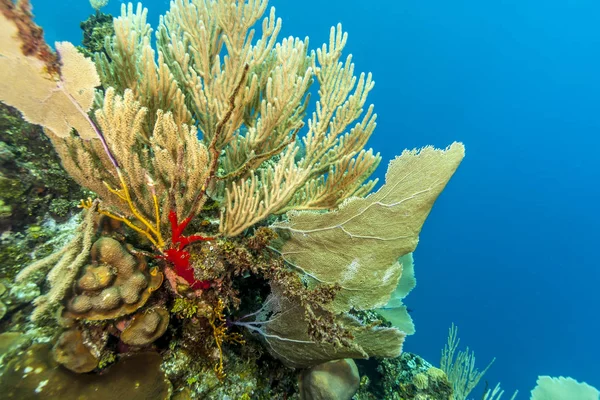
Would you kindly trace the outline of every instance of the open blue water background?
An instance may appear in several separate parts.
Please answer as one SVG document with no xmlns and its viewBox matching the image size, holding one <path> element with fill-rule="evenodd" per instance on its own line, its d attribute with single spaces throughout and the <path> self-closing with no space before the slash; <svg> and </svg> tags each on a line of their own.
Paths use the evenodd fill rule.
<svg viewBox="0 0 600 400">
<path fill-rule="evenodd" d="M 378 127 L 370 144 L 385 158 L 376 175 L 383 178 L 387 161 L 405 149 L 431 144 L 443 148 L 455 140 L 464 141 L 468 155 L 436 205 L 424 227 L 415 257 L 418 285 L 406 300 L 413 313 L 418 332 L 407 340 L 405 348 L 437 363 L 451 323 L 457 323 L 462 343 L 475 351 L 481 368 L 494 356 L 498 359 L 485 377 L 493 386 L 499 380 L 507 391 L 520 390 L 519 399 L 527 399 L 538 375 L 570 376 L 600 388 L 600 294 L 599 228 L 600 175 L 600 3 L 596 0 L 447 0 L 358 1 L 354 0 L 273 0 L 279 16 L 283 18 L 283 36 L 310 36 L 312 49 L 327 41 L 330 27 L 340 21 L 350 34 L 347 51 L 353 54 L 358 71 L 372 71 L 377 84 L 370 98 L 379 114 Z M 86 0 L 61 1 L 33 0 L 38 23 L 45 28 L 48 40 L 80 41 L 79 23 L 92 11 Z M 150 10 L 150 22 L 155 26 L 168 4 L 163 0 L 145 1 Z M 121 2 L 113 0 L 105 10 L 117 15 Z M 471 397 L 480 398 L 479 389 Z"/>
</svg>

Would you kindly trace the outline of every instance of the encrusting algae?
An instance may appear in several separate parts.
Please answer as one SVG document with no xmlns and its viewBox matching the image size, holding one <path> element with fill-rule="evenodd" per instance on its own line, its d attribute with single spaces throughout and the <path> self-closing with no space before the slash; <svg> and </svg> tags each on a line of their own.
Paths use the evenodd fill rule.
<svg viewBox="0 0 600 400">
<path fill-rule="evenodd" d="M 153 47 L 146 8 L 125 4 L 109 30 L 112 35 L 102 47 L 82 52 L 68 42 L 57 43 L 54 51 L 43 41 L 42 30 L 32 22 L 29 1 L 0 0 L 0 100 L 21 111 L 25 120 L 43 127 L 68 174 L 94 196 L 80 201 L 83 216 L 78 229 L 56 251 L 21 270 L 15 279 L 21 284 L 33 281 L 42 290 L 31 306 L 17 312 L 31 312 L 31 319 L 18 327 L 47 326 L 53 346 L 38 344 L 8 361 L 0 387 L 12 396 L 31 396 L 31 391 L 68 398 L 107 398 L 102 390 L 92 395 L 92 389 L 124 383 L 119 392 L 131 398 L 221 398 L 287 398 L 297 395 L 293 368 L 314 368 L 330 361 L 352 359 L 399 357 L 406 334 L 372 311 L 388 305 L 417 246 L 419 232 L 434 203 L 464 157 L 464 146 L 456 142 L 443 151 L 429 147 L 405 152 L 390 163 L 384 185 L 371 195 L 377 180 L 368 180 L 382 157 L 364 148 L 376 125 L 376 115 L 366 99 L 374 84 L 370 74 L 355 75 L 351 56 L 341 57 L 348 36 L 339 25 L 331 29 L 330 41 L 315 52 L 308 49 L 308 39 L 278 38 L 282 23 L 266 0 L 174 0 L 161 20 Z M 394 321 L 412 327 L 406 308 L 394 305 Z M 141 389 L 136 397 L 125 382 L 128 374 L 136 374 Z M 311 90 L 316 82 L 319 87 L 315 111 L 307 116 Z M 302 399 L 320 391 L 305 380 Z M 358 388 L 358 375 L 348 374 L 352 378 L 350 397 Z M 38 382 L 24 368 L 41 368 Z M 103 24 L 110 20 L 97 10 L 95 20 Z M 138 365 L 150 375 L 139 377 Z M 425 385 L 420 374 L 414 385 Z M 57 362 L 71 371 L 55 368 Z"/>
</svg>

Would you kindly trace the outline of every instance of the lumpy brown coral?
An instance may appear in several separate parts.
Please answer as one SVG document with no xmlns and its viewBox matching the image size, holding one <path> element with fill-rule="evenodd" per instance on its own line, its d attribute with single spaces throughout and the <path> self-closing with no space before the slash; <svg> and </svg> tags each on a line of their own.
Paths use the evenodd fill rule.
<svg viewBox="0 0 600 400">
<path fill-rule="evenodd" d="M 137 313 L 121 334 L 120 338 L 123 343 L 135 346 L 144 346 L 150 344 L 164 334 L 169 324 L 169 311 L 162 307 L 155 307 Z"/>
<path fill-rule="evenodd" d="M 91 264 L 85 267 L 82 275 L 76 282 L 73 296 L 67 304 L 65 316 L 78 319 L 95 320 L 114 319 L 134 312 L 145 304 L 151 293 L 159 287 L 162 282 L 162 273 L 155 269 L 149 271 L 145 257 L 140 254 L 134 256 L 120 243 L 116 240 L 108 237 L 102 237 L 95 242 L 91 250 Z"/>
<path fill-rule="evenodd" d="M 83 373 L 93 371 L 98 365 L 98 358 L 94 355 L 92 351 L 84 342 L 84 338 L 82 332 L 77 329 L 71 329 L 62 333 L 53 349 L 53 354 L 54 360 L 68 369 L 74 372 Z"/>
</svg>

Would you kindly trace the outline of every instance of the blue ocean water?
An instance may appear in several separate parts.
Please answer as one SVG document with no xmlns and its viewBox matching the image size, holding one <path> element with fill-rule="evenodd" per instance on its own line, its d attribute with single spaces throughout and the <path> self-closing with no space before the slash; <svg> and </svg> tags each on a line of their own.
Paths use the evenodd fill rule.
<svg viewBox="0 0 600 400">
<path fill-rule="evenodd" d="M 597 253 L 600 223 L 600 159 L 597 154 L 600 142 L 600 2 L 589 0 L 506 0 L 494 2 L 474 1 L 408 0 L 369 2 L 353 0 L 303 1 L 272 0 L 284 22 L 282 36 L 310 36 L 313 49 L 328 40 L 329 28 L 340 21 L 350 36 L 346 50 L 354 55 L 357 71 L 371 71 L 377 84 L 369 100 L 376 105 L 379 125 L 370 144 L 385 157 L 377 175 L 382 179 L 387 161 L 403 150 L 430 144 L 443 148 L 456 139 L 466 143 L 467 157 L 436 204 L 425 226 L 415 256 L 418 285 L 406 300 L 412 311 L 418 332 L 407 340 L 405 349 L 437 362 L 451 322 L 458 324 L 461 342 L 475 351 L 481 368 L 494 357 L 498 358 L 484 378 L 493 386 L 498 380 L 509 393 L 519 388 L 521 398 L 527 399 L 538 375 L 570 376 L 600 388 L 599 304 L 600 264 Z M 46 29 L 46 39 L 80 42 L 79 22 L 87 17 L 91 9 L 85 0 L 55 2 L 33 0 L 36 21 Z M 153 27 L 169 4 L 163 0 L 146 1 Z M 117 15 L 121 2 L 112 0 L 104 11 Z M 471 394 L 478 399 L 480 391 Z"/>
</svg>

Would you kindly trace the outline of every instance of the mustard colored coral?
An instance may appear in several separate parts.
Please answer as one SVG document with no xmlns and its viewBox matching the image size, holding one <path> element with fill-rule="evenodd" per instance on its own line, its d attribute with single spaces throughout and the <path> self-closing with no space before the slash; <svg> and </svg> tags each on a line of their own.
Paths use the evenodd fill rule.
<svg viewBox="0 0 600 400">
<path fill-rule="evenodd" d="M 107 237 L 102 237 L 95 242 L 90 251 L 91 263 L 83 268 L 83 275 L 75 282 L 73 295 L 68 301 L 65 316 L 95 320 L 113 319 L 134 312 L 146 303 L 152 292 L 158 288 L 162 282 L 162 272 L 149 272 L 146 259 L 142 255 L 134 256 L 120 243 L 114 239 Z"/>
</svg>

